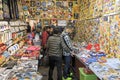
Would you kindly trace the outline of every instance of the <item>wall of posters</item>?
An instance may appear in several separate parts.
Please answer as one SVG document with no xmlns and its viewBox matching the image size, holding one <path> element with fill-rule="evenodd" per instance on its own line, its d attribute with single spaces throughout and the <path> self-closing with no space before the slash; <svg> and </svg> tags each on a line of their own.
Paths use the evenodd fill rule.
<svg viewBox="0 0 120 80">
<path fill-rule="evenodd" d="M 78 32 L 78 36 L 79 35 L 77 39 L 79 40 L 77 41 L 83 42 L 84 42 L 84 41 L 88 43 L 90 42 L 95 43 L 99 43 L 101 48 L 101 50 L 105 51 L 108 54 L 107 57 L 119 57 L 120 59 L 120 3 L 119 5 L 120 1 L 120 0 L 89 0 L 89 1 L 85 3 L 85 1 L 81 0 L 80 1 L 80 13 L 79 13 L 80 15 L 79 20 L 77 24 L 78 28 L 79 28 Z M 86 7 L 88 7 L 87 3 L 89 3 L 89 9 L 86 9 Z"/>
<path fill-rule="evenodd" d="M 51 19 L 55 19 L 53 18 L 60 19 L 78 19 L 79 17 L 79 7 L 77 1 L 78 0 L 67 1 L 69 0 L 63 1 L 55 0 L 49 1 L 51 0 L 21 0 L 21 4 L 23 7 L 23 11 L 27 11 L 30 13 L 26 16 L 25 14 L 26 18 L 30 17 L 31 18 L 30 16 L 33 16 L 31 17 L 35 19 L 39 18 L 46 19 L 44 18 Z"/>
</svg>

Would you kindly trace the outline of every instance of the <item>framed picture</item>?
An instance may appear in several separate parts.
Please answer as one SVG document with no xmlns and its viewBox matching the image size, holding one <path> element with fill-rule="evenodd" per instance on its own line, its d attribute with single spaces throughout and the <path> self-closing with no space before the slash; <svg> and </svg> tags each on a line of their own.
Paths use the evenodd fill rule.
<svg viewBox="0 0 120 80">
<path fill-rule="evenodd" d="M 40 12 L 36 12 L 36 15 L 40 15 Z"/>
<path fill-rule="evenodd" d="M 28 6 L 23 6 L 23 10 L 28 10 Z"/>
<path fill-rule="evenodd" d="M 79 13 L 74 13 L 74 19 L 78 19 L 79 17 Z"/>
<path fill-rule="evenodd" d="M 55 26 L 57 25 L 57 19 L 52 19 L 50 23 Z"/>
<path fill-rule="evenodd" d="M 56 2 L 56 6 L 59 7 L 61 6 L 61 2 L 57 1 L 59 2 Z"/>
<path fill-rule="evenodd" d="M 42 8 L 43 7 L 37 7 L 37 11 L 40 11 Z"/>
<path fill-rule="evenodd" d="M 48 25 L 50 24 L 50 20 L 48 19 L 44 19 L 43 21 L 43 25 L 47 26 Z"/>
<path fill-rule="evenodd" d="M 27 1 L 25 2 L 27 6 L 28 5 L 30 4 L 30 1 Z"/>
<path fill-rule="evenodd" d="M 46 7 L 46 2 L 45 1 L 40 4 L 44 7 Z"/>
<path fill-rule="evenodd" d="M 69 2 L 68 4 L 70 8 L 71 7 L 73 6 L 73 2 Z"/>
<path fill-rule="evenodd" d="M 33 7 L 35 6 L 35 1 L 30 1 L 30 6 Z"/>
<path fill-rule="evenodd" d="M 36 6 L 39 7 L 40 7 L 41 4 L 40 1 L 36 1 Z"/>
</svg>

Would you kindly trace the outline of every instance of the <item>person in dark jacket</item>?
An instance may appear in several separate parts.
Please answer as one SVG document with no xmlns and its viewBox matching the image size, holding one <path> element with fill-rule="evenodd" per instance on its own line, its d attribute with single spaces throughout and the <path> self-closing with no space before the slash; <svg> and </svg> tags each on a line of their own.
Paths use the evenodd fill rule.
<svg viewBox="0 0 120 80">
<path fill-rule="evenodd" d="M 27 23 L 27 33 L 31 33 L 31 27 L 28 21 Z"/>
<path fill-rule="evenodd" d="M 53 34 L 53 36 L 50 36 L 47 43 L 47 52 L 49 56 L 49 75 L 48 80 L 53 80 L 52 75 L 53 77 L 53 72 L 55 65 L 57 68 L 57 80 L 62 80 L 62 46 L 61 42 L 62 44 L 61 39 L 59 32 L 60 34 L 59 28 L 56 28 L 52 31 L 54 31 Z"/>
</svg>

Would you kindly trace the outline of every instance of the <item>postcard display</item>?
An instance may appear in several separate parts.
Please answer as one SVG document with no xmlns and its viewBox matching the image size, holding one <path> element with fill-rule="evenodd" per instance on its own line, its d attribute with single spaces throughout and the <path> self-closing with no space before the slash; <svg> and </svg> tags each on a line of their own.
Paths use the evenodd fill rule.
<svg viewBox="0 0 120 80">
<path fill-rule="evenodd" d="M 20 3 L 22 6 L 24 18 L 37 19 L 41 19 L 43 23 L 43 25 L 49 25 L 51 23 L 57 25 L 57 20 L 71 20 L 78 19 L 79 17 L 79 7 L 77 1 L 78 0 L 50 0 L 52 1 L 48 0 L 19 0 L 21 1 Z"/>
<path fill-rule="evenodd" d="M 89 0 L 89 2 L 86 2 L 88 0 L 81 0 L 80 9 L 80 18 L 78 22 L 77 23 L 78 26 L 77 33 L 78 31 L 77 36 L 78 37 L 77 40 L 81 42 L 84 41 L 86 41 L 88 43 L 90 42 L 95 43 L 99 43 L 102 50 L 104 50 L 108 55 L 106 56 L 111 57 L 116 57 L 120 58 L 120 41 L 119 43 L 120 37 L 119 31 L 120 27 L 120 17 L 119 10 L 118 12 L 120 5 L 119 7 L 120 0 L 95 0 L 97 1 L 93 0 Z M 89 9 L 87 8 L 89 10 L 86 10 L 86 7 L 88 7 L 87 3 L 89 3 Z M 90 14 L 85 14 L 88 13 Z"/>
<path fill-rule="evenodd" d="M 9 23 L 8 21 L 0 21 L 0 57 L 1 55 L 0 60 L 0 65 L 2 65 L 5 61 L 6 63 L 6 59 L 10 59 L 8 58 L 11 54 L 12 55 L 17 52 L 20 48 L 21 47 L 24 45 L 24 39 L 26 35 L 26 31 L 24 30 L 28 29 L 24 27 L 26 26 L 24 22 L 18 21 L 14 21 Z M 19 22 L 24 23 L 24 26 L 21 27 L 19 24 L 21 23 Z"/>
<path fill-rule="evenodd" d="M 36 72 L 38 68 L 37 69 L 38 61 L 34 56 L 38 55 L 39 51 L 38 52 L 38 47 L 33 48 L 36 49 L 34 53 L 34 51 L 32 52 L 26 49 L 32 49 L 26 45 L 25 46 L 25 42 L 27 35 L 26 29 L 27 29 L 26 23 L 23 21 L 17 20 L 19 21 L 0 21 L 0 80 L 9 80 L 28 79 L 41 80 L 42 76 L 41 75 L 36 73 Z M 28 52 L 32 54 L 26 54 L 26 52 Z M 31 55 L 32 58 L 30 58 Z M 29 59 L 28 56 L 29 55 Z M 27 65 L 29 66 L 26 66 Z"/>
<path fill-rule="evenodd" d="M 101 61 L 99 64 L 99 61 L 91 64 L 89 66 L 92 71 L 102 80 L 102 79 L 109 80 L 113 79 L 114 80 L 119 80 L 120 78 L 120 72 L 118 71 L 120 68 L 120 34 L 120 0 L 88 0 L 90 1 L 84 0 L 80 0 L 80 11 L 79 16 L 80 14 L 79 20 L 77 22 L 77 27 L 76 29 L 78 33 L 76 34 L 77 40 L 77 41 L 81 43 L 84 42 L 88 45 L 88 44 L 93 43 L 91 44 L 96 44 L 96 43 L 100 45 L 100 51 L 104 52 L 106 55 L 106 61 L 101 64 Z M 105 68 L 109 70 L 105 70 L 102 68 Z M 104 72 L 99 72 L 100 70 Z M 106 73 L 109 71 L 110 71 L 110 73 Z M 98 52 L 95 53 L 99 53 L 99 50 Z M 104 57 L 103 60 L 105 59 Z M 111 61 L 113 60 L 114 62 Z M 113 70 L 114 72 L 111 71 Z M 113 59 L 110 59 L 111 58 Z M 113 65 L 115 66 L 112 66 Z"/>
</svg>

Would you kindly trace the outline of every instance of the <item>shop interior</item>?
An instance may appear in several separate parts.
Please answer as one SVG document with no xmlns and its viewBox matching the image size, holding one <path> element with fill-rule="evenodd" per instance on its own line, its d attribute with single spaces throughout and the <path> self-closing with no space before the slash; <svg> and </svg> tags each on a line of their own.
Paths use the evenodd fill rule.
<svg viewBox="0 0 120 80">
<path fill-rule="evenodd" d="M 43 55 L 41 53 L 42 46 L 41 45 L 41 40 L 34 32 L 37 23 L 40 22 L 41 27 L 41 31 L 45 26 L 52 26 L 59 27 L 63 29 L 69 24 L 69 25 L 74 27 L 74 37 L 71 39 L 74 45 L 73 46 L 77 47 L 79 50 L 74 51 L 74 55 L 71 62 L 71 77 L 67 79 L 61 79 L 64 80 L 120 80 L 120 8 L 120 0 L 0 0 L 0 80 L 48 80 L 48 72 L 49 66 L 45 66 L 41 65 L 39 67 L 39 61 L 41 61 L 43 65 L 45 63 L 42 59 Z M 57 80 L 57 72 L 56 67 L 53 74 L 53 80 Z M 30 34 L 27 33 L 27 24 L 28 22 L 32 30 Z M 62 67 L 64 67 L 64 63 L 63 62 Z"/>
</svg>

